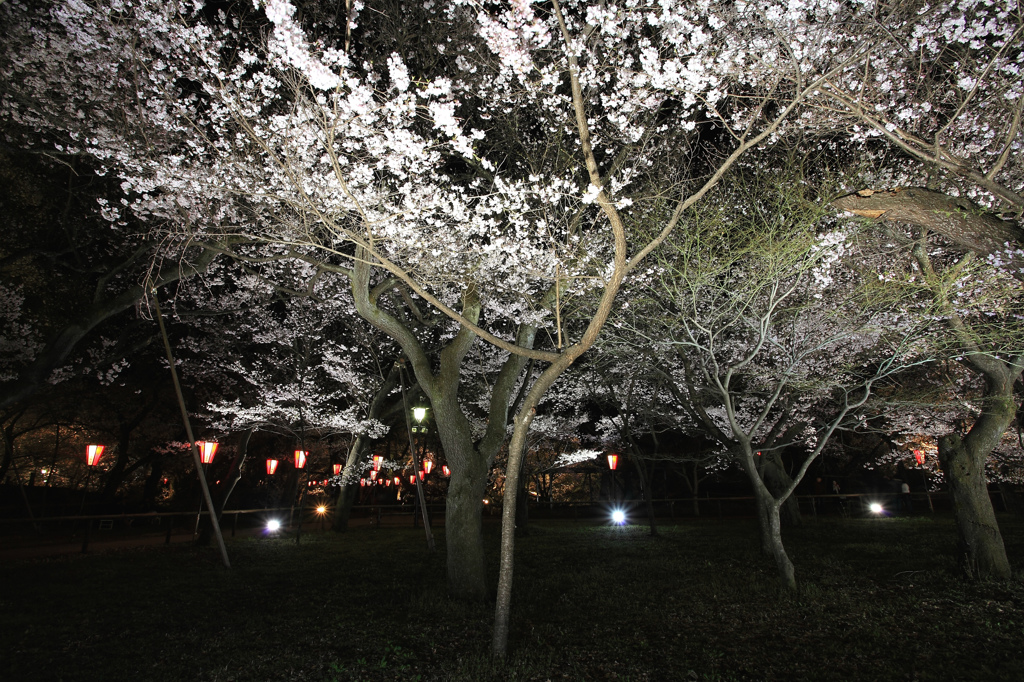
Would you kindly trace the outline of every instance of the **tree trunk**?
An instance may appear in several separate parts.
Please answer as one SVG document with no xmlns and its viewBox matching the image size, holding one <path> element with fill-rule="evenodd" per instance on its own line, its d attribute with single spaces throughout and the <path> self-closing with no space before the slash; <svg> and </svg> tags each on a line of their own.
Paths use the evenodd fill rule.
<svg viewBox="0 0 1024 682">
<path fill-rule="evenodd" d="M 471 457 L 461 457 L 462 466 L 453 466 L 446 501 L 446 522 L 445 531 L 447 558 L 448 589 L 451 596 L 457 599 L 473 601 L 483 601 L 488 597 L 482 536 L 482 503 L 488 477 L 487 466 L 482 467 Z M 450 462 L 456 460 L 446 448 Z"/>
<path fill-rule="evenodd" d="M 777 454 L 765 455 L 768 459 L 764 464 L 764 482 L 771 494 L 777 499 L 792 483 L 792 479 L 784 469 Z M 798 502 L 795 496 L 789 496 L 782 504 L 781 521 L 788 526 L 798 526 L 803 522 Z"/>
<path fill-rule="evenodd" d="M 964 570 L 971 576 L 977 578 L 1010 579 L 1011 569 L 988 492 L 984 467 L 989 451 L 971 450 L 957 434 L 949 434 L 939 438 L 939 460 L 950 486 L 961 546 L 965 561 Z"/>
<path fill-rule="evenodd" d="M 1015 490 L 1013 484 L 1005 480 L 1001 480 L 998 485 L 1005 509 L 1007 512 L 1016 516 L 1024 516 L 1024 507 L 1018 494 Z"/>
<path fill-rule="evenodd" d="M 792 589 L 796 588 L 795 569 L 785 550 L 781 536 L 781 528 L 780 507 L 772 496 L 766 491 L 756 493 L 760 536 L 762 552 L 774 561 L 780 580 L 785 587 Z"/>
<path fill-rule="evenodd" d="M 241 434 L 232 463 L 227 474 L 222 480 L 222 484 L 210 493 L 214 498 L 214 505 L 216 512 L 216 522 L 220 523 L 230 496 L 241 478 L 241 470 L 247 455 L 247 448 L 253 429 L 249 428 Z M 211 514 L 203 525 L 196 541 L 196 545 L 205 546 L 209 544 L 213 535 L 213 518 Z"/>
</svg>

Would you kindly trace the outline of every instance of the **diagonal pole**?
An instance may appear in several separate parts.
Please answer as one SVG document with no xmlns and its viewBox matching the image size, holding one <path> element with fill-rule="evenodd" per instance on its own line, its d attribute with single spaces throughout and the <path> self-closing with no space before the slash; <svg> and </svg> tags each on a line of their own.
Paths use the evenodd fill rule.
<svg viewBox="0 0 1024 682">
<path fill-rule="evenodd" d="M 410 446 L 413 459 L 416 488 L 429 551 L 436 551 L 425 501 L 425 496 L 421 478 L 419 474 L 420 466 L 415 447 L 412 431 L 411 421 L 406 396 L 404 369 L 404 361 L 400 370 L 402 399 Z"/>
<path fill-rule="evenodd" d="M 214 507 L 198 449 L 196 445 L 176 369 L 172 350 L 163 320 L 156 289 L 152 288 L 152 292 L 156 318 L 161 332 L 186 433 L 198 475 L 204 499 L 210 513 L 211 521 L 225 567 L 231 568 L 219 522 Z"/>
</svg>

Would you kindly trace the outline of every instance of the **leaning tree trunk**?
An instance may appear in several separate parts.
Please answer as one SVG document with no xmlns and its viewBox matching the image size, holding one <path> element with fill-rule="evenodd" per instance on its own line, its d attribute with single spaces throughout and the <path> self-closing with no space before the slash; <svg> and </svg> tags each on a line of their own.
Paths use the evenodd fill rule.
<svg viewBox="0 0 1024 682">
<path fill-rule="evenodd" d="M 344 467 L 336 500 L 334 517 L 332 528 L 335 532 L 345 532 L 348 528 L 352 509 L 358 496 L 359 490 L 357 470 L 365 455 L 369 439 L 361 435 L 356 437 L 349 451 Z"/>
<path fill-rule="evenodd" d="M 210 492 L 214 499 L 214 505 L 216 512 L 216 523 L 220 523 L 231 495 L 241 478 L 241 471 L 247 455 L 247 446 L 254 429 L 250 428 L 242 432 L 227 475 L 223 478 L 221 485 Z M 203 525 L 196 541 L 196 545 L 205 546 L 209 544 L 213 536 L 214 515 L 209 515 Z"/>
<path fill-rule="evenodd" d="M 961 546 L 965 560 L 965 571 L 975 578 L 1009 579 L 1011 574 L 1010 565 L 988 492 L 984 467 L 989 451 L 971 450 L 957 434 L 949 434 L 939 438 L 939 460 L 950 486 Z"/>
</svg>

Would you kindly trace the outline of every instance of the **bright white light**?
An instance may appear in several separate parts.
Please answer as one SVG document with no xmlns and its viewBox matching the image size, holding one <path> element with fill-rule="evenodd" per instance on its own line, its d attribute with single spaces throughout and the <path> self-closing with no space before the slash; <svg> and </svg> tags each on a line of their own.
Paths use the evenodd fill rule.
<svg viewBox="0 0 1024 682">
<path fill-rule="evenodd" d="M 622 525 L 625 523 L 626 518 L 625 513 L 621 510 L 614 510 L 612 513 L 612 520 L 615 524 Z"/>
<path fill-rule="evenodd" d="M 272 519 L 267 522 L 267 530 L 270 532 L 274 532 L 279 530 L 281 526 L 281 521 L 274 519 Z"/>
<path fill-rule="evenodd" d="M 880 514 L 884 511 L 884 507 L 878 503 L 873 503 L 869 505 L 870 511 L 876 514 Z"/>
<path fill-rule="evenodd" d="M 316 512 L 321 515 L 325 513 L 326 513 L 326 507 L 325 505 L 321 505 L 316 508 Z"/>
<path fill-rule="evenodd" d="M 426 408 L 422 407 L 413 407 L 413 415 L 417 422 L 421 422 L 425 418 L 426 414 Z"/>
</svg>

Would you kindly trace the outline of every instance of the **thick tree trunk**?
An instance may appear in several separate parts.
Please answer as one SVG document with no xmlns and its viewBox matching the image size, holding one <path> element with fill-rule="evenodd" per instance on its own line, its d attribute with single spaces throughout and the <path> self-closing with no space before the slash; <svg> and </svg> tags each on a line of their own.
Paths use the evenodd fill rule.
<svg viewBox="0 0 1024 682">
<path fill-rule="evenodd" d="M 351 515 L 351 511 L 358 496 L 359 490 L 357 470 L 359 463 L 363 460 L 368 444 L 368 439 L 363 436 L 357 436 L 350 448 L 343 471 L 341 484 L 336 498 L 334 518 L 331 528 L 336 532 L 343 532 L 347 531 Z"/>
<path fill-rule="evenodd" d="M 447 494 L 445 535 L 447 555 L 448 589 L 451 596 L 457 599 L 472 601 L 484 601 L 488 595 L 482 539 L 482 503 L 488 477 L 488 466 L 481 466 L 470 457 L 462 457 L 463 465 L 453 467 Z M 446 452 L 451 462 L 455 459 L 446 447 Z"/>
<path fill-rule="evenodd" d="M 965 572 L 976 578 L 1010 579 L 1011 569 L 988 492 L 984 467 L 989 451 L 971 450 L 957 434 L 949 434 L 939 438 L 939 458 L 950 487 L 962 550 L 965 556 Z"/>
<path fill-rule="evenodd" d="M 794 566 L 789 558 L 782 541 L 781 528 L 780 508 L 776 501 L 767 491 L 756 492 L 761 547 L 764 554 L 774 561 L 781 583 L 789 589 L 795 589 L 796 585 Z"/>
</svg>

